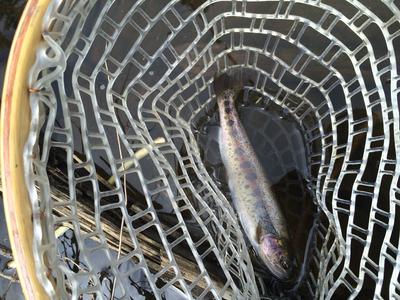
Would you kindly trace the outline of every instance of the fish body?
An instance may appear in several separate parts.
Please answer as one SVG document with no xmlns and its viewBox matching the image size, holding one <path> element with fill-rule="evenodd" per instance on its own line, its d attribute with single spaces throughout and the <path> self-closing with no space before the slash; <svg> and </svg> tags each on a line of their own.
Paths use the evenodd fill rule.
<svg viewBox="0 0 400 300">
<path fill-rule="evenodd" d="M 275 198 L 263 169 L 241 123 L 234 103 L 235 95 L 235 90 L 229 87 L 221 90 L 221 78 L 213 84 L 217 95 L 217 101 L 219 109 L 220 121 L 219 145 L 222 159 L 227 172 L 228 182 L 234 204 L 244 231 L 258 255 L 273 274 L 280 279 L 288 279 L 292 269 L 292 261 L 290 257 L 288 243 L 289 237 L 284 216 L 278 203 Z"/>
</svg>

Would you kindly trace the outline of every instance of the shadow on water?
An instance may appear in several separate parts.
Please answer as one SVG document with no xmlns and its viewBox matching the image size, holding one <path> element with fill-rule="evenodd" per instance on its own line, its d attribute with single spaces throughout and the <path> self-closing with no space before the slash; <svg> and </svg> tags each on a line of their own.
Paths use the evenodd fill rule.
<svg viewBox="0 0 400 300">
<path fill-rule="evenodd" d="M 0 19 L 1 23 L 0 34 L 0 53 L 5 53 L 7 57 L 10 48 L 14 32 L 18 24 L 19 19 L 22 13 L 23 9 L 25 5 L 25 1 L 17 0 L 11 0 L 5 1 L 0 2 Z"/>
</svg>

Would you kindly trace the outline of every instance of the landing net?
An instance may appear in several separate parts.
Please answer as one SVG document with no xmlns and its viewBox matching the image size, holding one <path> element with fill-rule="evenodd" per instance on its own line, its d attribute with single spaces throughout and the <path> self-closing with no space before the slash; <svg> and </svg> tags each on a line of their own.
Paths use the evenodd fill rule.
<svg viewBox="0 0 400 300">
<path fill-rule="evenodd" d="M 37 50 L 37 58 L 30 74 L 31 129 L 25 152 L 26 178 L 34 211 L 34 243 L 37 272 L 47 292 L 54 298 L 130 298 L 133 284 L 141 296 L 152 295 L 158 299 L 173 297 L 204 299 L 255 299 L 259 297 L 276 297 L 254 271 L 247 246 L 235 213 L 228 199 L 205 167 L 194 128 L 215 104 L 212 82 L 215 74 L 245 69 L 252 74 L 253 82 L 244 88 L 250 93 L 255 92 L 282 108 L 298 123 L 304 138 L 307 181 L 320 212 L 316 234 L 309 255 L 309 265 L 303 285 L 314 298 L 369 296 L 400 297 L 399 273 L 400 269 L 399 235 L 400 215 L 399 164 L 395 154 L 400 152 L 398 99 L 399 87 L 398 63 L 400 44 L 399 2 L 387 0 L 340 1 L 336 0 L 256 1 L 113 1 L 57 0 L 51 4 L 43 21 L 43 42 Z"/>
</svg>

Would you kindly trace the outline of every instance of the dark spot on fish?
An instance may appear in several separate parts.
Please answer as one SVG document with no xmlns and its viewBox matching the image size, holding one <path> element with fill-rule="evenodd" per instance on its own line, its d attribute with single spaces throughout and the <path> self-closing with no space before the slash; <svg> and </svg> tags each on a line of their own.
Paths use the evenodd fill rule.
<svg viewBox="0 0 400 300">
<path fill-rule="evenodd" d="M 228 120 L 229 118 L 228 114 L 227 116 L 226 114 L 224 117 L 225 120 Z"/>
<path fill-rule="evenodd" d="M 249 189 L 250 187 L 248 184 L 244 186 L 246 188 L 244 189 Z"/>
<path fill-rule="evenodd" d="M 252 167 L 252 165 L 249 161 L 245 161 L 241 163 L 240 166 L 242 168 L 247 168 L 245 169 L 250 168 Z"/>
<path fill-rule="evenodd" d="M 247 179 L 250 180 L 256 180 L 257 178 L 257 177 L 256 173 L 252 172 L 248 173 L 245 175 L 246 180 Z"/>
<path fill-rule="evenodd" d="M 235 153 L 239 155 L 245 154 L 244 153 L 244 152 L 242 148 L 239 147 L 235 149 Z"/>
<path fill-rule="evenodd" d="M 234 122 L 233 120 L 229 120 L 227 124 L 229 125 L 227 126 L 233 126 Z"/>
<path fill-rule="evenodd" d="M 256 239 L 259 243 L 261 241 L 262 233 L 262 228 L 260 224 L 258 222 L 256 229 Z"/>
<path fill-rule="evenodd" d="M 225 112 L 229 114 L 230 113 L 232 112 L 232 109 L 228 107 L 226 107 L 225 110 Z"/>
<path fill-rule="evenodd" d="M 224 102 L 225 107 L 229 107 L 230 103 L 230 101 L 226 100 Z"/>
</svg>

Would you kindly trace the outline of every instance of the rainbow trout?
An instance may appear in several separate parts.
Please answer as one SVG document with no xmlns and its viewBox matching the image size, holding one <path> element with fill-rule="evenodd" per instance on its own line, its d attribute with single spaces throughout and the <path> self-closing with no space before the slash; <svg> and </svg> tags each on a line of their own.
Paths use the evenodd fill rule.
<svg viewBox="0 0 400 300">
<path fill-rule="evenodd" d="M 243 228 L 255 251 L 275 277 L 282 280 L 289 279 L 293 268 L 293 261 L 289 252 L 289 237 L 284 216 L 271 190 L 271 186 L 266 177 L 262 167 L 239 119 L 234 103 L 235 92 L 232 79 L 227 75 L 222 75 L 214 80 L 214 90 L 217 96 L 220 120 L 219 146 L 223 162 L 227 171 L 228 183 L 236 210 Z"/>
</svg>

